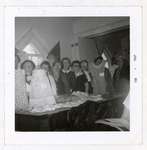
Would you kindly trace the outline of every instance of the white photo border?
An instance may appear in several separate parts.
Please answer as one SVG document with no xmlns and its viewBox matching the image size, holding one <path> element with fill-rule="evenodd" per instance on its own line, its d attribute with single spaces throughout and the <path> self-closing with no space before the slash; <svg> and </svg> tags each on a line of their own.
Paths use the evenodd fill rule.
<svg viewBox="0 0 147 150">
<path fill-rule="evenodd" d="M 3 144 L 4 142 L 4 71 L 3 73 L 4 67 L 4 50 L 3 52 L 4 44 L 4 36 L 3 38 L 4 33 L 3 35 L 4 30 L 3 17 L 4 19 L 3 14 L 4 16 L 3 11 L 4 10 L 3 7 L 0 6 L 0 69 L 1 67 L 0 72 L 0 144 Z"/>
<path fill-rule="evenodd" d="M 141 26 L 142 28 L 141 19 L 142 19 L 141 12 L 141 7 L 5 7 L 5 44 L 4 42 L 5 48 L 4 47 L 5 55 L 5 91 L 5 143 L 8 144 L 100 144 L 104 145 L 111 144 L 142 144 L 142 69 L 142 65 L 141 61 L 142 57 L 141 55 L 142 49 L 142 41 Z M 15 17 L 42 17 L 53 17 L 57 16 L 59 17 L 66 16 L 70 17 L 85 16 L 129 16 L 130 18 L 130 66 L 131 71 L 130 76 L 130 111 L 130 132 L 15 132 L 15 124 L 14 117 L 15 119 L 14 96 L 14 66 L 15 34 Z M 136 61 L 133 60 L 135 54 L 137 57 Z M 135 78 L 137 78 L 137 82 L 133 82 Z"/>
</svg>

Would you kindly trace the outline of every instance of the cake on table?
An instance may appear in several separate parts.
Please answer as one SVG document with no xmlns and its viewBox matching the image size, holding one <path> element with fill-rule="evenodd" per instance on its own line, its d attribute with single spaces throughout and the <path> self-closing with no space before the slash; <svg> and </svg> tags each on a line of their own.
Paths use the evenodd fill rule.
<svg viewBox="0 0 147 150">
<path fill-rule="evenodd" d="M 48 107 L 52 105 L 56 104 L 56 103 L 52 90 L 49 80 L 44 70 L 40 69 L 36 69 L 38 70 L 34 70 L 32 75 L 32 79 L 30 85 L 30 98 L 29 103 L 30 107 L 35 108 L 39 107 L 43 109 L 43 108 Z"/>
</svg>

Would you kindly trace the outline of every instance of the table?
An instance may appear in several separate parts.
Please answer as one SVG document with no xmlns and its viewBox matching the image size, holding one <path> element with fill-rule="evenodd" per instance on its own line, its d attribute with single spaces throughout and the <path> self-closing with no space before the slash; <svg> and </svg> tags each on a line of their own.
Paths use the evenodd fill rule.
<svg viewBox="0 0 147 150">
<path fill-rule="evenodd" d="M 87 100 L 82 104 L 78 106 L 69 108 L 70 107 L 65 108 L 61 108 L 53 111 L 51 111 L 40 113 L 20 112 L 15 114 L 15 130 L 18 131 L 76 131 L 85 131 L 90 130 L 90 126 L 93 125 L 94 121 L 97 119 L 120 117 L 123 109 L 123 103 L 124 97 L 120 96 L 115 97 L 111 96 L 109 98 L 109 96 L 104 99 L 102 99 L 96 102 L 96 101 Z"/>
</svg>

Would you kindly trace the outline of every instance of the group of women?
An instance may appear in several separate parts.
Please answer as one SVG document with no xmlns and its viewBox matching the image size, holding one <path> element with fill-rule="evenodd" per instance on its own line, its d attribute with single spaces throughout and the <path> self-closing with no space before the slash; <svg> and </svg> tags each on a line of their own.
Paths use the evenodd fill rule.
<svg viewBox="0 0 147 150">
<path fill-rule="evenodd" d="M 113 58 L 113 60 L 111 66 L 108 66 L 107 62 L 100 56 L 98 56 L 94 61 L 90 63 L 86 60 L 81 60 L 83 61 L 76 60 L 72 62 L 68 57 L 64 58 L 60 61 L 56 61 L 51 64 L 50 61 L 46 60 L 41 63 L 39 67 L 40 69 L 44 70 L 49 80 L 49 82 L 54 90 L 55 95 L 71 94 L 73 92 L 77 92 L 77 91 L 95 95 L 102 94 L 117 92 L 121 92 L 125 91 L 129 89 L 129 64 L 125 59 L 120 56 L 116 58 Z M 20 69 L 23 69 L 25 73 L 25 77 L 26 83 L 28 87 L 31 82 L 31 78 L 33 71 L 36 67 L 33 61 L 29 60 L 26 60 L 20 64 Z M 15 58 L 15 67 L 16 71 L 18 69 L 18 65 L 21 61 L 19 56 L 16 53 Z"/>
</svg>

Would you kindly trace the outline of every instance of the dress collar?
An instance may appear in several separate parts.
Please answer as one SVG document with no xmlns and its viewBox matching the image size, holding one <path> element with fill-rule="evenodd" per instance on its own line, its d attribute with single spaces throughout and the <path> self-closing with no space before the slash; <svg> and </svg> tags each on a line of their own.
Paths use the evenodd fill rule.
<svg viewBox="0 0 147 150">
<path fill-rule="evenodd" d="M 82 71 L 77 72 L 79 73 L 75 73 L 76 78 L 77 77 L 84 74 L 83 73 Z"/>
<path fill-rule="evenodd" d="M 64 73 L 68 73 L 72 70 L 70 69 L 66 70 L 62 69 L 62 72 Z"/>
</svg>

